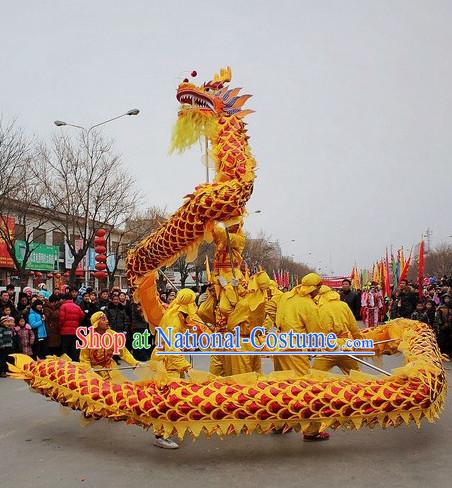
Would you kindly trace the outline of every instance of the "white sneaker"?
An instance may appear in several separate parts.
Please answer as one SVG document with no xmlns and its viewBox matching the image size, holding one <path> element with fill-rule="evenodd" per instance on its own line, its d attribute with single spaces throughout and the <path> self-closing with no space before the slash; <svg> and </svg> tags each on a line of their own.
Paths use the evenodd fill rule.
<svg viewBox="0 0 452 488">
<path fill-rule="evenodd" d="M 175 442 L 170 439 L 165 439 L 161 437 L 159 437 L 154 439 L 153 445 L 160 448 L 167 449 L 178 449 L 179 445 Z"/>
</svg>

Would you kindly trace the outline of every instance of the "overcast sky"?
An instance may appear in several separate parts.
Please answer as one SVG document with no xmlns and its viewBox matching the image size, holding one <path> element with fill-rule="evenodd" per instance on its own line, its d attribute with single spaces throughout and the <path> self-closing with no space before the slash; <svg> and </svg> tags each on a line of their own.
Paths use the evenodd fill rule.
<svg viewBox="0 0 452 488">
<path fill-rule="evenodd" d="M 29 133 L 48 140 L 55 129 L 52 123 L 56 118 L 87 126 L 136 107 L 142 114 L 113 122 L 104 128 L 105 135 L 114 139 L 118 151 L 146 196 L 147 203 L 165 206 L 172 211 L 180 205 L 183 197 L 205 178 L 198 146 L 181 156 L 168 156 L 169 139 L 178 108 L 174 93 L 178 83 L 195 68 L 200 81 L 209 80 L 221 66 L 231 65 L 233 72 L 232 84 L 254 95 L 246 105 L 257 112 L 247 118 L 252 147 L 258 166 L 254 194 L 247 208 L 263 212 L 249 217 L 246 226 L 254 235 L 261 229 L 280 241 L 284 252 L 328 272 L 349 273 L 354 262 L 365 267 L 383 254 L 386 246 L 410 246 L 430 226 L 433 245 L 452 239 L 451 205 L 452 179 L 452 2 L 439 0 L 321 1 L 151 1 L 2 1 L 1 43 L 0 110 L 4 118 L 15 118 Z"/>
</svg>

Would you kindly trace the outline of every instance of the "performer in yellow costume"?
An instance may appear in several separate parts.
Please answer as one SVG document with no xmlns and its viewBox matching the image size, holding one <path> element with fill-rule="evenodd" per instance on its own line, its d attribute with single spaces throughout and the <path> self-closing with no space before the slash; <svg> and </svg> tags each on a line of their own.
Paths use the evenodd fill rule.
<svg viewBox="0 0 452 488">
<path fill-rule="evenodd" d="M 262 271 L 252 276 L 249 282 L 246 295 L 240 299 L 235 308 L 229 315 L 227 324 L 228 330 L 233 331 L 238 325 L 240 328 L 240 335 L 242 340 L 242 351 L 255 351 L 249 342 L 243 342 L 243 340 L 249 337 L 253 328 L 262 326 L 265 318 L 265 308 L 267 300 L 267 290 L 271 284 L 271 280 L 266 272 Z M 257 355 L 238 355 L 224 357 L 225 371 L 226 376 L 251 372 L 261 373 L 261 357 Z"/>
<path fill-rule="evenodd" d="M 105 371 L 98 371 L 97 373 L 105 379 L 110 379 L 111 377 L 110 371 L 106 370 L 111 370 L 117 367 L 116 363 L 113 359 L 113 340 L 112 345 L 108 350 L 101 347 L 92 349 L 85 348 L 80 351 L 80 364 L 88 369 L 92 369 L 95 371 L 100 369 Z M 118 334 L 110 328 L 106 315 L 100 311 L 93 314 L 91 318 L 91 324 L 99 335 L 108 334 L 113 336 Z M 140 364 L 126 348 L 120 350 L 119 355 L 125 362 L 132 366 L 136 366 Z M 86 339 L 90 340 L 90 333 Z"/>
<path fill-rule="evenodd" d="M 243 276 L 241 272 L 242 254 L 245 244 L 245 238 L 241 224 L 233 225 L 228 228 L 222 225 L 215 225 L 213 232 L 213 238 L 216 246 L 216 250 L 214 262 L 215 290 L 218 301 L 218 311 L 223 317 L 228 317 L 238 302 L 241 296 L 246 291 L 243 287 Z"/>
<path fill-rule="evenodd" d="M 265 318 L 263 326 L 265 327 L 266 331 L 268 331 L 273 328 L 276 324 L 276 315 L 278 306 L 283 293 L 279 288 L 277 284 L 274 280 L 271 280 L 269 288 L 267 290 L 267 300 L 265 306 Z"/>
<path fill-rule="evenodd" d="M 310 273 L 303 277 L 301 284 L 291 290 L 291 291 L 284 293 L 280 299 L 276 316 L 276 325 L 281 332 L 288 332 L 292 330 L 298 333 L 313 333 L 324 332 L 321 325 L 318 309 L 314 299 L 320 289 L 322 280 L 320 276 L 315 273 Z M 308 356 L 284 355 L 282 356 L 274 356 L 274 371 L 291 370 L 301 377 L 309 372 L 309 361 Z M 329 434 L 325 432 L 319 432 L 321 424 L 318 422 L 311 422 L 307 428 L 303 431 L 305 441 L 320 441 L 329 439 Z"/>
<path fill-rule="evenodd" d="M 327 286 L 322 285 L 316 298 L 319 308 L 319 314 L 321 323 L 326 332 L 332 332 L 336 334 L 339 344 L 343 343 L 343 339 L 361 339 L 363 336 L 356 322 L 356 320 L 349 306 L 340 300 L 340 295 Z M 318 357 L 314 361 L 313 368 L 324 371 L 327 371 L 338 365 L 344 374 L 348 374 L 351 370 L 359 370 L 359 365 L 355 360 L 346 356 L 339 356 L 334 355 Z"/>
<path fill-rule="evenodd" d="M 302 279 L 301 284 L 292 289 L 291 291 L 284 293 L 280 299 L 276 316 L 276 326 L 282 332 L 288 332 L 292 330 L 298 333 L 307 333 L 324 332 L 321 326 L 318 309 L 314 299 L 321 286 L 321 277 L 315 273 L 309 273 Z M 309 369 L 309 359 L 305 356 L 287 356 L 274 356 L 274 367 L 275 371 L 284 370 L 292 370 L 300 376 L 305 375 Z"/>
<path fill-rule="evenodd" d="M 182 289 L 178 291 L 175 299 L 171 303 L 161 319 L 159 326 L 165 333 L 171 326 L 173 338 L 176 332 L 184 332 L 188 328 L 201 322 L 200 318 L 197 315 L 197 309 L 195 303 L 196 295 L 191 289 Z M 162 361 L 167 372 L 172 376 L 176 378 L 182 377 L 191 367 L 190 362 L 186 360 L 183 355 L 169 355 L 157 354 L 160 352 L 176 351 L 177 349 L 165 345 L 161 348 L 155 348 L 150 359 L 155 360 Z"/>
</svg>

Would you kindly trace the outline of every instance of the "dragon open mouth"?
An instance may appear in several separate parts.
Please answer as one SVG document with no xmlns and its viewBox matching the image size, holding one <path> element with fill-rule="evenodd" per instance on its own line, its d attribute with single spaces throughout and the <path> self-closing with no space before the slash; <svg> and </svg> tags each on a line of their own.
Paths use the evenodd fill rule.
<svg viewBox="0 0 452 488">
<path fill-rule="evenodd" d="M 214 110 L 214 105 L 210 99 L 192 91 L 184 91 L 177 93 L 176 97 L 179 102 L 183 104 L 187 104 L 203 109 L 207 109 Z"/>
</svg>

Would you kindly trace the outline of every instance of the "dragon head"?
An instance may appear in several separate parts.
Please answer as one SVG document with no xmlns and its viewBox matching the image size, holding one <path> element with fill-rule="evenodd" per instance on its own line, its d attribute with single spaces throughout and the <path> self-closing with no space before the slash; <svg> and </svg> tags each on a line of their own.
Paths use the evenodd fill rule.
<svg viewBox="0 0 452 488">
<path fill-rule="evenodd" d="M 241 88 L 230 89 L 226 84 L 230 82 L 232 77 L 231 67 L 220 70 L 220 73 L 214 75 L 214 79 L 198 86 L 191 82 L 186 77 L 177 89 L 176 98 L 182 104 L 181 108 L 181 112 L 195 110 L 205 115 L 228 116 L 234 115 L 238 117 L 243 117 L 254 111 L 250 110 L 242 110 L 242 107 L 252 95 L 238 95 Z M 196 76 L 196 71 L 192 71 L 192 77 Z"/>
<path fill-rule="evenodd" d="M 242 118 L 255 111 L 249 109 L 242 110 L 243 105 L 252 95 L 239 95 L 241 88 L 230 89 L 228 85 L 232 76 L 231 67 L 221 69 L 219 73 L 215 74 L 214 79 L 198 86 L 186 78 L 179 84 L 176 95 L 177 99 L 181 104 L 176 125 L 173 132 L 171 151 L 175 150 L 182 151 L 193 144 L 202 136 L 213 138 L 218 130 L 217 122 L 220 118 L 234 116 L 238 118 Z M 197 73 L 193 70 L 192 77 L 196 77 Z"/>
</svg>

